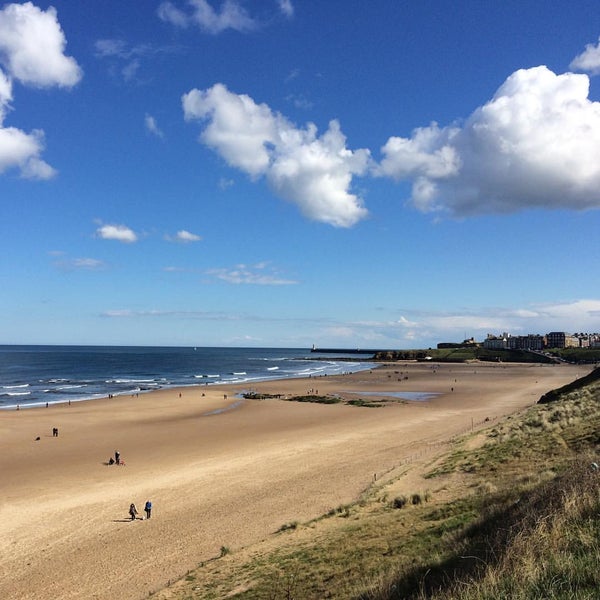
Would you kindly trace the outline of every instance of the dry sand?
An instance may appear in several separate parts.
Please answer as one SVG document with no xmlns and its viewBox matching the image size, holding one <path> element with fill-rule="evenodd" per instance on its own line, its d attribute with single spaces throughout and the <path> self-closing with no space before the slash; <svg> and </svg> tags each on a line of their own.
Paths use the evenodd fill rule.
<svg viewBox="0 0 600 600">
<path fill-rule="evenodd" d="M 258 392 L 296 396 L 317 389 L 319 394 L 337 393 L 348 398 L 362 396 L 351 392 L 437 392 L 441 395 L 426 402 L 391 403 L 379 409 L 341 405 L 306 404 L 273 399 L 240 401 L 236 395 L 244 386 L 199 387 L 33 409 L 0 412 L 0 599 L 142 599 L 203 561 L 218 555 L 223 545 L 233 550 L 263 540 L 287 522 L 308 520 L 355 499 L 375 478 L 390 477 L 399 465 L 436 444 L 483 422 L 535 403 L 541 394 L 582 376 L 588 369 L 569 366 L 399 363 L 378 369 L 342 376 L 265 382 L 253 385 Z M 129 522 L 127 511 L 133 501 L 142 515 L 146 499 L 153 500 L 152 520 Z M 106 466 L 115 449 L 120 451 L 126 466 Z M 52 427 L 59 427 L 59 437 L 52 437 Z"/>
</svg>

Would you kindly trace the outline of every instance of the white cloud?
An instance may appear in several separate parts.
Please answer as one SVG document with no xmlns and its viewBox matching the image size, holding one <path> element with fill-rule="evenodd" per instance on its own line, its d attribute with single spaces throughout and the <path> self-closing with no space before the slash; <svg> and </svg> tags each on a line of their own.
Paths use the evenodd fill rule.
<svg viewBox="0 0 600 600">
<path fill-rule="evenodd" d="M 494 307 L 466 309 L 461 311 L 443 312 L 403 309 L 402 314 L 398 319 L 344 322 L 332 320 L 322 323 L 307 323 L 305 329 L 315 328 L 317 339 L 327 339 L 326 344 L 368 348 L 397 349 L 434 346 L 439 342 L 461 342 L 464 338 L 473 336 L 477 341 L 483 341 L 488 333 L 496 335 L 506 332 L 512 335 L 540 334 L 545 335 L 551 331 L 584 332 L 600 332 L 600 300 L 590 299 L 581 299 L 567 302 L 536 304 L 525 307 Z"/>
<path fill-rule="evenodd" d="M 74 59 L 64 55 L 66 40 L 57 19 L 56 10 L 51 7 L 44 12 L 30 2 L 22 4 L 9 4 L 0 10 L 0 64 L 4 70 L 0 69 L 0 174 L 11 168 L 18 168 L 23 178 L 40 179 L 49 179 L 56 174 L 56 170 L 39 157 L 44 149 L 44 132 L 37 129 L 28 134 L 21 130 L 13 127 L 4 127 L 4 121 L 12 99 L 13 80 L 29 86 L 45 88 L 50 86 L 71 87 L 81 79 L 82 72 Z"/>
<path fill-rule="evenodd" d="M 588 100 L 589 80 L 586 75 L 569 73 L 557 75 L 544 66 L 516 71 L 504 83 L 488 103 L 474 111 L 462 126 L 454 125 L 442 128 L 435 124 L 415 130 L 411 138 L 391 137 L 382 149 L 384 157 L 375 172 L 380 175 L 412 181 L 412 203 L 422 211 L 442 210 L 457 215 L 512 212 L 528 208 L 554 208 L 583 209 L 600 207 L 600 107 L 600 103 Z"/>
<path fill-rule="evenodd" d="M 156 121 L 154 117 L 146 113 L 144 120 L 145 127 L 148 132 L 160 138 L 164 138 L 164 134 L 162 130 L 158 126 Z"/>
<path fill-rule="evenodd" d="M 513 335 L 523 335 L 531 333 L 543 335 L 551 331 L 584 332 L 600 332 L 600 300 L 592 299 L 579 299 L 573 301 L 538 304 L 523 307 L 496 307 L 475 309 L 452 313 L 419 312 L 414 310 L 411 317 L 411 328 L 417 332 L 417 339 L 434 339 L 440 341 L 462 341 L 465 334 L 469 337 L 473 336 L 481 342 L 488 333 L 499 334 L 506 332 Z M 408 314 L 412 311 L 404 311 Z"/>
<path fill-rule="evenodd" d="M 131 45 L 123 40 L 115 38 L 106 38 L 95 41 L 95 56 L 100 59 L 105 60 L 109 65 L 109 71 L 112 75 L 119 74 L 125 82 L 131 82 L 138 79 L 138 74 L 142 68 L 143 61 L 149 58 L 157 55 L 178 52 L 178 47 L 171 45 L 160 45 L 144 43 L 144 44 Z M 146 83 L 143 79 L 141 83 Z"/>
<path fill-rule="evenodd" d="M 135 59 L 126 63 L 121 70 L 121 73 L 123 77 L 124 81 L 128 82 L 133 81 L 136 77 L 141 65 L 140 59 Z"/>
<path fill-rule="evenodd" d="M 207 274 L 227 283 L 236 284 L 267 285 L 291 285 L 299 283 L 293 280 L 283 278 L 277 273 L 275 269 L 271 268 L 268 263 L 260 263 L 255 265 L 247 265 L 241 264 L 229 269 L 222 268 L 207 270 Z"/>
<path fill-rule="evenodd" d="M 291 18 L 294 14 L 294 7 L 291 0 L 278 0 L 279 7 L 282 14 L 288 18 Z"/>
<path fill-rule="evenodd" d="M 257 28 L 258 24 L 239 3 L 233 0 L 226 0 L 222 2 L 220 11 L 214 9 L 207 0 L 188 0 L 187 4 L 191 6 L 191 14 L 183 11 L 170 1 L 161 3 L 158 9 L 158 16 L 162 20 L 183 28 L 195 25 L 207 33 L 218 34 L 228 29 L 232 29 L 241 32 L 251 31 Z"/>
<path fill-rule="evenodd" d="M 186 230 L 181 230 L 176 233 L 175 237 L 167 236 L 167 240 L 179 242 L 184 243 L 196 242 L 202 240 L 201 236 L 190 232 Z"/>
<path fill-rule="evenodd" d="M 71 263 L 74 268 L 78 269 L 93 270 L 97 270 L 104 269 L 106 265 L 104 262 L 98 259 L 90 258 L 74 258 Z"/>
<path fill-rule="evenodd" d="M 541 319 L 547 322 L 553 322 L 560 325 L 553 329 L 566 330 L 572 333 L 576 331 L 600 332 L 600 300 L 592 299 L 580 299 L 567 302 L 550 304 L 540 304 L 535 307 L 535 318 Z"/>
<path fill-rule="evenodd" d="M 78 258 L 68 259 L 64 258 L 53 263 L 57 268 L 65 270 L 78 270 L 95 271 L 104 270 L 107 266 L 105 262 L 101 260 L 92 258 Z"/>
<path fill-rule="evenodd" d="M 232 179 L 224 178 L 226 177 L 221 177 L 218 182 L 218 188 L 222 191 L 224 191 L 233 186 L 235 183 Z"/>
<path fill-rule="evenodd" d="M 24 84 L 40 87 L 48 87 L 56 85 L 66 87 L 72 87 L 81 79 L 82 73 L 76 61 L 64 54 L 66 40 L 57 18 L 57 11 L 51 6 L 44 12 L 30 2 L 22 4 L 8 4 L 0 12 L 0 60 L 10 74 Z"/>
<path fill-rule="evenodd" d="M 125 41 L 118 39 L 100 39 L 95 42 L 96 56 L 101 58 L 108 57 L 115 57 L 128 58 L 132 55 Z"/>
<path fill-rule="evenodd" d="M 193 89 L 182 97 L 185 120 L 197 120 L 207 123 L 200 138 L 203 143 L 217 151 L 228 164 L 245 172 L 254 178 L 264 176 L 275 193 L 298 206 L 303 214 L 311 219 L 340 227 L 350 227 L 367 216 L 367 210 L 363 207 L 361 199 L 349 191 L 353 176 L 364 174 L 369 163 L 369 151 L 364 149 L 353 151 L 346 148 L 346 140 L 337 121 L 331 121 L 328 130 L 318 137 L 316 126 L 310 122 L 305 129 L 299 129 L 278 113 L 273 112 L 266 104 L 256 104 L 250 96 L 234 94 L 220 83 L 206 90 Z"/>
<path fill-rule="evenodd" d="M 20 169 L 22 177 L 37 179 L 49 179 L 55 175 L 56 171 L 39 157 L 44 148 L 44 135 L 42 131 L 36 130 L 29 134 L 12 127 L 2 127 L 0 121 L 0 173 L 10 168 L 16 167 Z"/>
<path fill-rule="evenodd" d="M 119 225 L 107 224 L 99 227 L 96 232 L 97 236 L 103 239 L 119 241 L 125 243 L 131 243 L 136 242 L 138 238 L 134 231 L 124 225 Z"/>
<path fill-rule="evenodd" d="M 241 316 L 217 312 L 200 311 L 192 310 L 163 310 L 153 309 L 143 310 L 121 309 L 112 309 L 100 313 L 100 316 L 107 318 L 151 318 L 188 319 L 212 321 L 237 321 L 241 319 Z"/>
<path fill-rule="evenodd" d="M 2 123 L 5 115 L 10 103 L 12 100 L 12 82 L 10 78 L 0 69 L 0 126 Z"/>
<path fill-rule="evenodd" d="M 583 53 L 574 58 L 570 65 L 570 68 L 575 70 L 587 72 L 594 74 L 600 73 L 600 37 L 599 42 L 595 45 L 591 44 L 587 44 Z"/>
</svg>

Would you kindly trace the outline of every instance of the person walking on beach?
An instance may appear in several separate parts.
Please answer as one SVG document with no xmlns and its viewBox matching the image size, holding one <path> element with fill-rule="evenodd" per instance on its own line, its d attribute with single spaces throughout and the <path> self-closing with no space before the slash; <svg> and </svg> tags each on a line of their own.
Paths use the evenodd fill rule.
<svg viewBox="0 0 600 600">
<path fill-rule="evenodd" d="M 130 513 L 131 520 L 135 520 L 138 513 L 137 509 L 134 503 L 131 503 L 129 510 L 129 515 Z"/>
<path fill-rule="evenodd" d="M 146 515 L 146 519 L 150 519 L 151 517 L 152 506 L 152 502 L 149 500 L 147 500 L 144 508 Z"/>
<path fill-rule="evenodd" d="M 115 461 L 118 466 L 120 463 L 120 455 L 119 451 L 115 451 Z"/>
</svg>

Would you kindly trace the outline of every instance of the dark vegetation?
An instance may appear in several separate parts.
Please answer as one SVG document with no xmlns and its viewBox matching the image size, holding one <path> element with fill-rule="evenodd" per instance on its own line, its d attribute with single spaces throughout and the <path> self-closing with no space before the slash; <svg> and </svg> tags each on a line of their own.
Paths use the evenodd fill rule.
<svg viewBox="0 0 600 600">
<path fill-rule="evenodd" d="M 547 352 L 553 356 L 571 363 L 593 363 L 600 362 L 600 348 L 566 348 L 562 349 L 551 349 Z"/>
<path fill-rule="evenodd" d="M 322 404 L 337 404 L 343 402 L 348 405 L 371 408 L 378 408 L 385 405 L 385 400 L 376 401 L 372 401 L 361 399 L 352 399 L 346 401 L 339 396 L 327 395 L 307 394 L 309 395 L 296 396 L 283 398 L 283 399 L 287 401 L 317 403 Z M 257 400 L 272 399 L 278 399 L 282 398 L 281 394 L 266 394 L 251 392 L 242 394 L 244 398 Z"/>
<path fill-rule="evenodd" d="M 579 364 L 600 362 L 600 349 L 583 348 L 550 349 L 543 354 L 525 350 L 491 350 L 479 347 L 467 346 L 424 350 L 407 350 L 385 351 L 377 352 L 372 359 L 382 361 L 419 360 L 433 360 L 437 362 L 462 362 L 473 360 L 492 362 L 550 363 L 559 360 Z"/>
</svg>

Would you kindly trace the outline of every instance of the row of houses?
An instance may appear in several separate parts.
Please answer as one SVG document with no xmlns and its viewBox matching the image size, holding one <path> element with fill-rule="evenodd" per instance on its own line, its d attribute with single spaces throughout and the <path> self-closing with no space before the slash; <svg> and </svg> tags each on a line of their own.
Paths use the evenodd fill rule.
<svg viewBox="0 0 600 600">
<path fill-rule="evenodd" d="M 482 346 L 487 349 L 519 349 L 541 351 L 547 348 L 583 348 L 587 347 L 594 348 L 600 348 L 600 333 L 575 333 L 571 334 L 566 332 L 551 332 L 544 335 L 534 334 L 514 336 L 505 332 L 500 336 L 496 336 L 492 334 L 488 334 L 487 338 L 483 341 Z"/>
</svg>

